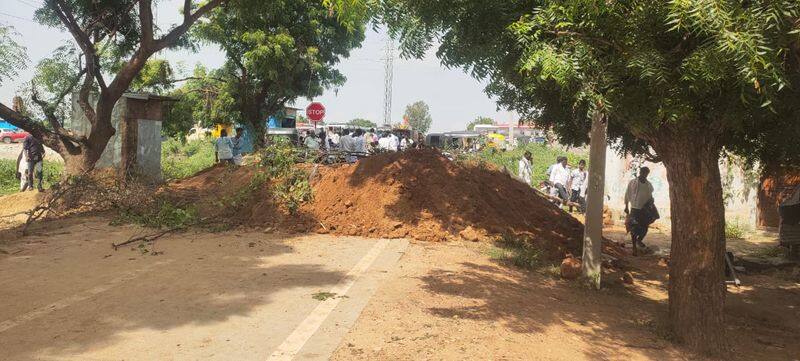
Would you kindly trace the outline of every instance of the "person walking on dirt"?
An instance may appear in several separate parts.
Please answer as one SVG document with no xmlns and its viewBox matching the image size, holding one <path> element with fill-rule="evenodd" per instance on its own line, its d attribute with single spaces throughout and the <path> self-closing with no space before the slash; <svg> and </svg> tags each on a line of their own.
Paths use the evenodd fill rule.
<svg viewBox="0 0 800 361">
<path fill-rule="evenodd" d="M 561 199 L 562 203 L 566 203 L 569 199 L 568 197 L 566 185 L 568 184 L 570 177 L 570 172 L 567 166 L 567 158 L 562 156 L 563 157 L 559 157 L 559 163 L 555 164 L 552 169 L 550 175 L 550 182 L 554 187 L 559 198 Z"/>
<path fill-rule="evenodd" d="M 585 196 L 588 180 L 588 173 L 585 169 L 586 165 L 586 160 L 580 160 L 578 168 L 571 173 L 570 180 L 570 189 L 571 191 L 570 202 L 575 203 L 579 205 L 578 212 L 583 214 L 585 211 Z M 571 204 L 568 211 L 573 212 L 573 206 Z"/>
<path fill-rule="evenodd" d="M 34 179 L 38 180 L 36 188 L 39 192 L 43 192 L 43 162 L 45 150 L 43 145 L 35 136 L 28 134 L 23 142 L 23 146 L 17 161 L 17 167 L 21 182 L 20 191 L 23 192 L 29 189 L 32 191 L 34 188 Z M 25 161 L 24 167 L 20 167 L 23 157 Z"/>
<path fill-rule="evenodd" d="M 643 241 L 648 232 L 649 225 L 653 223 L 658 216 L 655 210 L 653 194 L 654 190 L 653 185 L 649 182 L 647 178 L 650 173 L 650 169 L 646 167 L 642 167 L 637 178 L 630 181 L 627 187 L 624 200 L 625 206 L 624 212 L 629 216 L 626 222 L 626 228 L 628 228 L 631 234 L 634 247 L 647 248 Z"/>
<path fill-rule="evenodd" d="M 520 160 L 518 164 L 518 175 L 523 182 L 528 185 L 532 185 L 532 154 L 530 151 L 526 151 L 523 156 Z"/>
<path fill-rule="evenodd" d="M 229 137 L 226 129 L 221 129 L 220 137 L 216 140 L 215 147 L 215 159 L 217 163 L 224 163 L 235 164 L 233 158 L 234 158 L 233 151 L 234 145 L 232 141 Z"/>
</svg>

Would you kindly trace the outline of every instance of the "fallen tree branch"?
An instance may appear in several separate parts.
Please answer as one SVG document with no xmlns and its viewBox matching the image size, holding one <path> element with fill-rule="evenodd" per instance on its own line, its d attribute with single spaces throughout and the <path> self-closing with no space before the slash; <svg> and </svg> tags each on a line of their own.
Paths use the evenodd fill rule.
<svg viewBox="0 0 800 361">
<path fill-rule="evenodd" d="M 180 226 L 157 232 L 157 233 L 136 237 L 131 238 L 128 240 L 118 244 L 112 243 L 112 248 L 116 251 L 120 247 L 128 245 L 133 243 L 140 242 L 152 242 L 162 237 L 171 233 L 186 229 L 186 226 Z"/>
</svg>

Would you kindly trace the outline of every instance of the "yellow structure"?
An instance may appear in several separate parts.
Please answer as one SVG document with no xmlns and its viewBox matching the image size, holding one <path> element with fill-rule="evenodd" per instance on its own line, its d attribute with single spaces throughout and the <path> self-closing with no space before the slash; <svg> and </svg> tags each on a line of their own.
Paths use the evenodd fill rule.
<svg viewBox="0 0 800 361">
<path fill-rule="evenodd" d="M 212 137 L 214 138 L 218 138 L 221 136 L 221 132 L 224 128 L 227 132 L 228 136 L 233 136 L 234 134 L 234 129 L 233 125 L 227 124 L 216 124 L 213 131 L 212 132 Z"/>
</svg>

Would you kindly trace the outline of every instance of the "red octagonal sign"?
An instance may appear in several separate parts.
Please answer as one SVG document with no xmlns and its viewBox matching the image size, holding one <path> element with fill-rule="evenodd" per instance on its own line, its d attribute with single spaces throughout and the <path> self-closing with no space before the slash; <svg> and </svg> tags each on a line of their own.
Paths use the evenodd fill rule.
<svg viewBox="0 0 800 361">
<path fill-rule="evenodd" d="M 306 111 L 306 115 L 308 119 L 315 123 L 319 122 L 323 120 L 325 116 L 326 109 L 322 103 L 317 102 L 313 102 L 307 107 Z"/>
</svg>

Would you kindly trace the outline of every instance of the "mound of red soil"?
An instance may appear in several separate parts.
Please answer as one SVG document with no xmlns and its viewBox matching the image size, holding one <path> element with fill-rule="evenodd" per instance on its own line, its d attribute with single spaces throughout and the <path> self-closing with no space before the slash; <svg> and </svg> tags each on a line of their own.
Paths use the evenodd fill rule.
<svg viewBox="0 0 800 361">
<path fill-rule="evenodd" d="M 499 171 L 451 162 L 435 151 L 421 150 L 399 153 L 383 154 L 363 160 L 356 164 L 321 170 L 319 178 L 314 182 L 314 202 L 302 208 L 303 212 L 322 223 L 314 230 L 340 234 L 377 237 L 407 237 L 424 241 L 441 241 L 451 239 L 481 240 L 489 237 L 504 236 L 522 237 L 538 244 L 542 249 L 555 256 L 569 252 L 579 254 L 583 229 L 580 222 L 548 201 L 528 186 Z"/>
<path fill-rule="evenodd" d="M 219 209 L 218 200 L 234 195 L 249 184 L 257 169 L 249 167 L 236 168 L 216 166 L 189 179 L 169 185 L 166 190 L 172 197 L 197 206 L 202 215 L 230 219 L 249 226 L 273 226 L 286 231 L 327 233 L 378 238 L 408 238 L 424 241 L 441 241 L 461 239 L 472 241 L 484 241 L 508 237 L 532 243 L 548 257 L 561 259 L 566 253 L 580 254 L 583 226 L 579 221 L 554 205 L 528 186 L 497 170 L 451 162 L 434 150 L 417 150 L 408 152 L 377 155 L 351 165 L 319 168 L 313 180 L 313 202 L 304 205 L 294 214 L 289 214 L 272 199 L 268 185 L 252 194 L 233 209 Z M 204 211 L 208 204 L 212 210 Z"/>
</svg>

